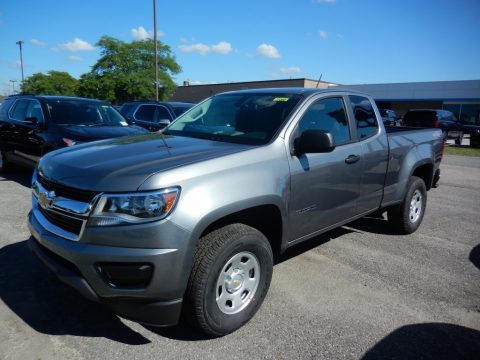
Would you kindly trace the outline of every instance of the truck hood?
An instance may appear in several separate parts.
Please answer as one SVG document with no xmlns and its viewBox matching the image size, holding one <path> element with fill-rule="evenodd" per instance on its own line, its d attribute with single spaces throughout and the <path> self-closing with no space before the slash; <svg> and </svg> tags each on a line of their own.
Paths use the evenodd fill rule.
<svg viewBox="0 0 480 360">
<path fill-rule="evenodd" d="M 149 133 L 147 130 L 137 126 L 92 126 L 70 125 L 56 125 L 62 136 L 79 142 L 87 142 L 131 135 L 137 135 Z"/>
<path fill-rule="evenodd" d="M 48 153 L 39 161 L 38 170 L 41 175 L 52 181 L 80 189 L 102 192 L 123 192 L 136 191 L 147 178 L 156 173 L 181 166 L 200 162 L 250 149 L 253 146 L 226 143 L 222 142 L 182 137 L 177 137 L 159 134 L 143 135 L 119 138 L 100 141 L 65 148 Z"/>
</svg>

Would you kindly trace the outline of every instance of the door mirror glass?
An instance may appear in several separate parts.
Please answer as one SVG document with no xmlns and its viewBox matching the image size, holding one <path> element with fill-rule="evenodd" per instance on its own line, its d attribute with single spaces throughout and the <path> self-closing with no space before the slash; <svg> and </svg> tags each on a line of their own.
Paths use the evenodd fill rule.
<svg viewBox="0 0 480 360">
<path fill-rule="evenodd" d="M 295 151 L 295 155 L 299 156 L 303 154 L 312 153 L 324 153 L 333 151 L 335 147 L 331 133 L 320 130 L 307 130 L 302 133 L 300 137 L 295 140 L 294 145 Z"/>
</svg>

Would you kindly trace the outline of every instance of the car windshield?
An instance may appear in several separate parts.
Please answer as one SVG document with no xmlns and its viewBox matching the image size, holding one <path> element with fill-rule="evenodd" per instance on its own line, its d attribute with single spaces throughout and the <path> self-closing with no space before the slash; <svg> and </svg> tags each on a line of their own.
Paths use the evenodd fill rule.
<svg viewBox="0 0 480 360">
<path fill-rule="evenodd" d="M 295 94 L 274 92 L 276 93 L 235 93 L 218 95 L 208 99 L 186 112 L 178 118 L 166 129 L 164 133 L 181 136 L 204 138 L 212 140 L 257 145 L 261 145 L 270 142 L 274 135 L 278 132 L 292 110 L 299 102 L 302 96 Z"/>
<path fill-rule="evenodd" d="M 108 104 L 75 100 L 52 100 L 47 102 L 47 107 L 50 114 L 51 121 L 56 124 L 87 126 L 128 126 L 128 125 L 124 118 L 120 115 L 118 111 Z"/>
</svg>

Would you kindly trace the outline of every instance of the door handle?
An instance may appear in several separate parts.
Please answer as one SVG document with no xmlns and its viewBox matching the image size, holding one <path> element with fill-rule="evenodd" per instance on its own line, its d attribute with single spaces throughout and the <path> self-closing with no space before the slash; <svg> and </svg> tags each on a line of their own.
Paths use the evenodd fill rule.
<svg viewBox="0 0 480 360">
<path fill-rule="evenodd" d="M 360 156 L 356 155 L 349 155 L 345 160 L 345 161 L 347 164 L 351 164 L 355 163 L 360 160 Z"/>
</svg>

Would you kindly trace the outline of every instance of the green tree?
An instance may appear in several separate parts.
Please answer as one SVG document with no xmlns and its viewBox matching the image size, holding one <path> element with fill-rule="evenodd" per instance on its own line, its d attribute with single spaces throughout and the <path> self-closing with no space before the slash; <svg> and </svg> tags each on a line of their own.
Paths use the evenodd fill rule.
<svg viewBox="0 0 480 360">
<path fill-rule="evenodd" d="M 26 93 L 50 95 L 61 95 L 72 96 L 76 95 L 78 80 L 74 78 L 66 72 L 50 70 L 47 74 L 40 73 L 36 73 L 26 78 L 21 87 L 22 92 Z"/>
<path fill-rule="evenodd" d="M 96 45 L 101 48 L 101 56 L 90 72 L 81 76 L 78 91 L 80 96 L 99 98 L 115 103 L 121 103 L 132 100 L 145 99 L 154 99 L 155 95 L 154 46 L 154 40 L 133 41 L 129 43 L 104 35 Z M 167 99 L 173 92 L 176 86 L 171 77 L 180 72 L 182 68 L 176 62 L 175 58 L 169 46 L 158 42 L 159 93 L 160 99 Z"/>
</svg>

